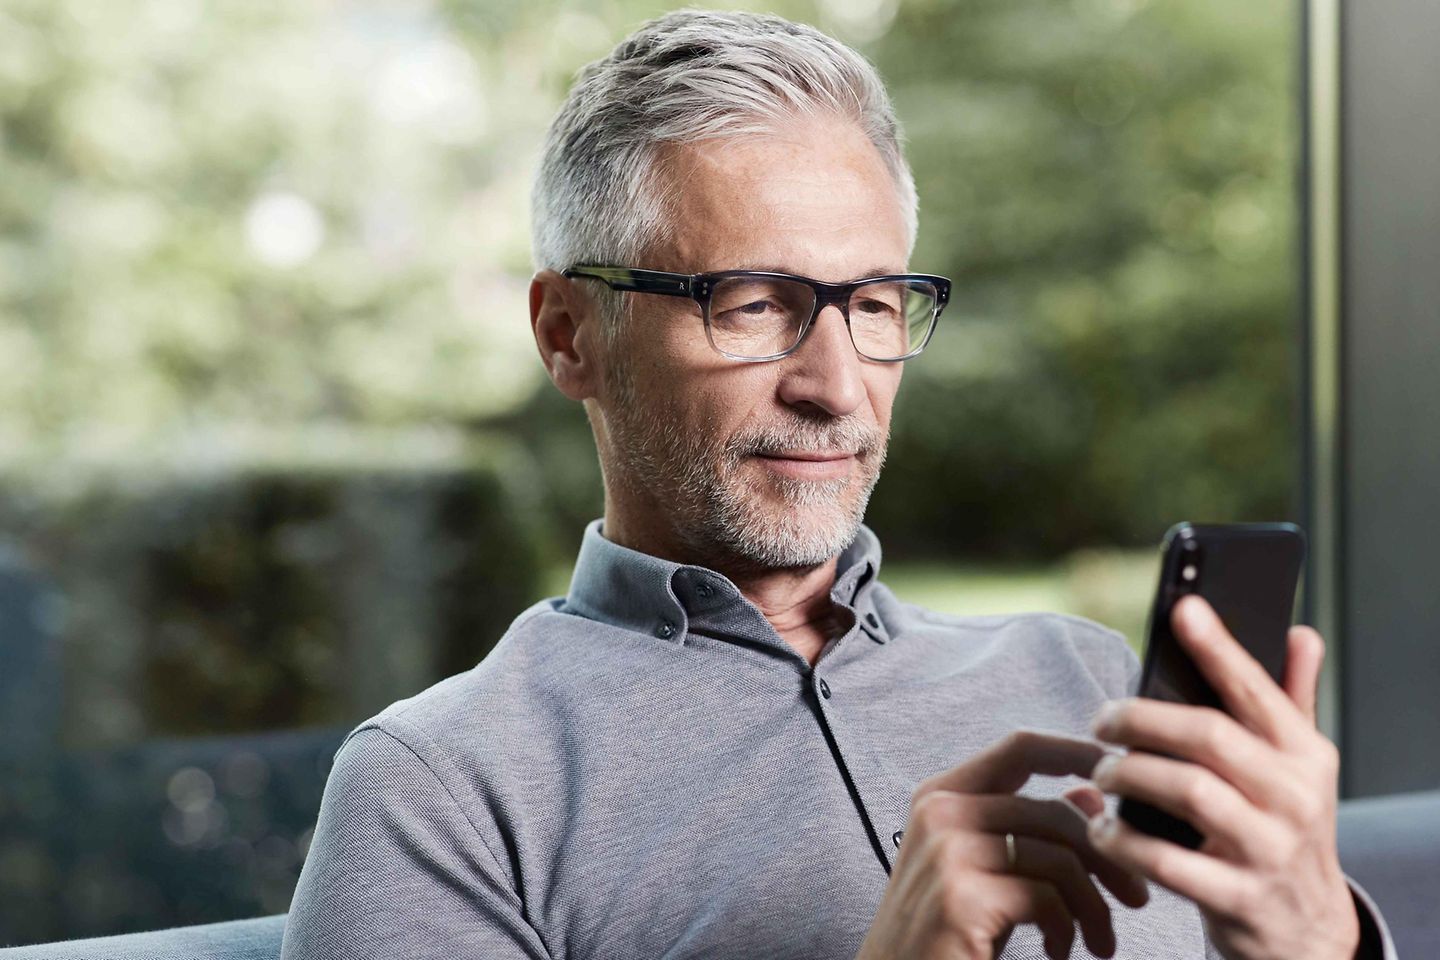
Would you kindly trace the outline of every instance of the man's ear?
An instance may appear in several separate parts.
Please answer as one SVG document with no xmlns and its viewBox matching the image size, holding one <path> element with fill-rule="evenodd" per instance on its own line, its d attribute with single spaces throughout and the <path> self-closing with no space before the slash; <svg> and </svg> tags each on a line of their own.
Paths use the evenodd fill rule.
<svg viewBox="0 0 1440 960">
<path fill-rule="evenodd" d="M 542 270 L 533 277 L 529 290 L 529 302 L 532 330 L 539 353 L 551 380 L 564 395 L 573 400 L 581 401 L 595 397 L 600 383 L 600 341 L 593 303 L 585 298 L 571 281 L 554 270 Z"/>
</svg>

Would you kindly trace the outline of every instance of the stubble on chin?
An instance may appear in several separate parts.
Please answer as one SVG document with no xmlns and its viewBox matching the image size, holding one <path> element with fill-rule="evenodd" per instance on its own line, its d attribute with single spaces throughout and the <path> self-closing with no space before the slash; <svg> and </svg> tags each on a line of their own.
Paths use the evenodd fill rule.
<svg viewBox="0 0 1440 960">
<path fill-rule="evenodd" d="M 726 546 L 734 560 L 757 569 L 797 569 L 818 566 L 837 556 L 856 536 L 884 456 L 884 443 L 869 448 L 857 459 L 855 469 L 846 477 L 827 480 L 807 480 L 777 475 L 759 466 L 751 455 L 729 463 L 717 480 L 706 537 L 709 542 Z"/>
<path fill-rule="evenodd" d="M 728 437 L 716 438 L 691 425 L 697 419 L 658 398 L 643 398 L 623 367 L 616 371 L 606 420 L 611 462 L 606 481 L 626 488 L 634 501 L 665 511 L 674 537 L 694 562 L 717 568 L 757 571 L 815 567 L 837 556 L 856 536 L 885 457 L 887 437 L 876 427 L 854 416 L 840 418 L 791 414 L 774 423 L 745 425 Z M 752 457 L 755 452 L 775 452 L 796 448 L 857 451 L 854 471 L 843 479 L 811 480 L 781 476 L 758 466 Z"/>
</svg>

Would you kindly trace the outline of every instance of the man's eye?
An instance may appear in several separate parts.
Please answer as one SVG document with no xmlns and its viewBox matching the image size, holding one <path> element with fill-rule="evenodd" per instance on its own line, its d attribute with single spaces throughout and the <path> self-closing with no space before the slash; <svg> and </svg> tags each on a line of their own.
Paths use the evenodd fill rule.
<svg viewBox="0 0 1440 960">
<path fill-rule="evenodd" d="M 758 321 L 780 319 L 785 313 L 782 307 L 767 298 L 744 303 L 735 307 L 728 308 L 720 312 L 716 319 L 730 324 L 751 323 Z"/>
<path fill-rule="evenodd" d="M 852 312 L 857 312 L 874 317 L 884 317 L 896 313 L 896 308 L 892 305 L 882 301 L 871 299 L 865 299 L 852 304 Z"/>
</svg>

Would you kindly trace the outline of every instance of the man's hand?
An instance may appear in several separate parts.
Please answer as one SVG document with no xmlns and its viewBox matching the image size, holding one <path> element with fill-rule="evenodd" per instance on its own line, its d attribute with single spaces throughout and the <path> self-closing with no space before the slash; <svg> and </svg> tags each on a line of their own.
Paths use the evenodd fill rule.
<svg viewBox="0 0 1440 960">
<path fill-rule="evenodd" d="M 1288 632 L 1288 660 L 1283 690 L 1233 637 L 1206 601 L 1189 595 L 1176 604 L 1171 617 L 1176 636 L 1221 697 L 1234 718 L 1218 710 L 1138 698 L 1115 702 L 1096 719 L 1095 732 L 1102 740 L 1183 758 L 1176 761 L 1141 751 L 1104 759 L 1092 775 L 1099 788 L 1140 799 L 1190 821 L 1206 838 L 1197 852 L 1139 832 L 1115 818 L 1096 816 L 1090 821 L 1090 835 L 1098 850 L 1198 904 L 1214 944 L 1231 960 L 1297 958 L 1351 960 L 1359 942 L 1358 916 L 1337 858 L 1336 803 L 1339 757 L 1336 747 L 1315 728 L 1315 692 L 1324 652 L 1324 641 L 1311 627 L 1295 626 Z"/>
<path fill-rule="evenodd" d="M 1037 800 L 1013 795 L 1034 774 L 1088 774 L 1105 750 L 1094 742 L 1019 730 L 957 767 L 923 781 L 912 797 L 908 823 L 894 871 L 857 960 L 988 960 L 1001 950 L 1016 923 L 1033 922 L 1042 928 L 1049 957 L 1068 958 L 1078 922 L 1091 952 L 1105 958 L 1113 955 L 1116 943 L 1108 906 L 1091 880 L 1092 873 L 1124 904 L 1138 908 L 1149 898 L 1144 880 L 1098 855 L 1086 836 L 1084 813 L 1104 803 L 1100 793 L 1087 785 L 1068 792 L 1064 800 Z M 1011 869 L 1005 834 L 1015 837 L 1015 865 Z"/>
</svg>

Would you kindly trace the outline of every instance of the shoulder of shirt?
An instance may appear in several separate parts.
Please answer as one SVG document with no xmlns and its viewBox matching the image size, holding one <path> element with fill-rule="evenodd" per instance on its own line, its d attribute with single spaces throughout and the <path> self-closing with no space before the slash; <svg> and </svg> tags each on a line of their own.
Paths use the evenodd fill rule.
<svg viewBox="0 0 1440 960">
<path fill-rule="evenodd" d="M 1085 642 L 1094 642 L 1109 646 L 1118 645 L 1129 647 L 1123 633 L 1090 619 L 1067 613 L 1044 611 L 1031 611 L 997 614 L 958 614 L 941 612 L 896 598 L 892 591 L 882 583 L 876 583 L 876 589 L 882 592 L 886 605 L 908 617 L 927 623 L 961 629 L 995 629 L 1018 623 L 1029 623 L 1041 628 L 1061 628 Z"/>
<path fill-rule="evenodd" d="M 1069 644 L 1078 658 L 1112 696 L 1123 696 L 1138 675 L 1140 665 L 1124 634 L 1099 622 L 1073 614 L 1043 611 L 971 615 L 945 613 L 900 600 L 883 584 L 875 584 L 883 593 L 880 602 L 897 621 L 897 633 L 930 627 L 953 632 L 957 638 L 969 635 L 1007 631 L 1038 639 L 1044 645 L 1057 640 Z"/>
<path fill-rule="evenodd" d="M 529 700 L 524 694 L 525 688 L 537 680 L 529 668 L 538 665 L 537 653 L 515 642 L 529 633 L 545 615 L 568 616 L 557 612 L 561 598 L 546 598 L 520 613 L 486 656 L 476 666 L 443 679 L 409 697 L 396 701 L 351 729 L 346 741 L 367 730 L 378 730 L 397 740 L 430 766 L 459 725 L 473 731 L 477 725 L 523 723 L 522 708 Z"/>
</svg>

